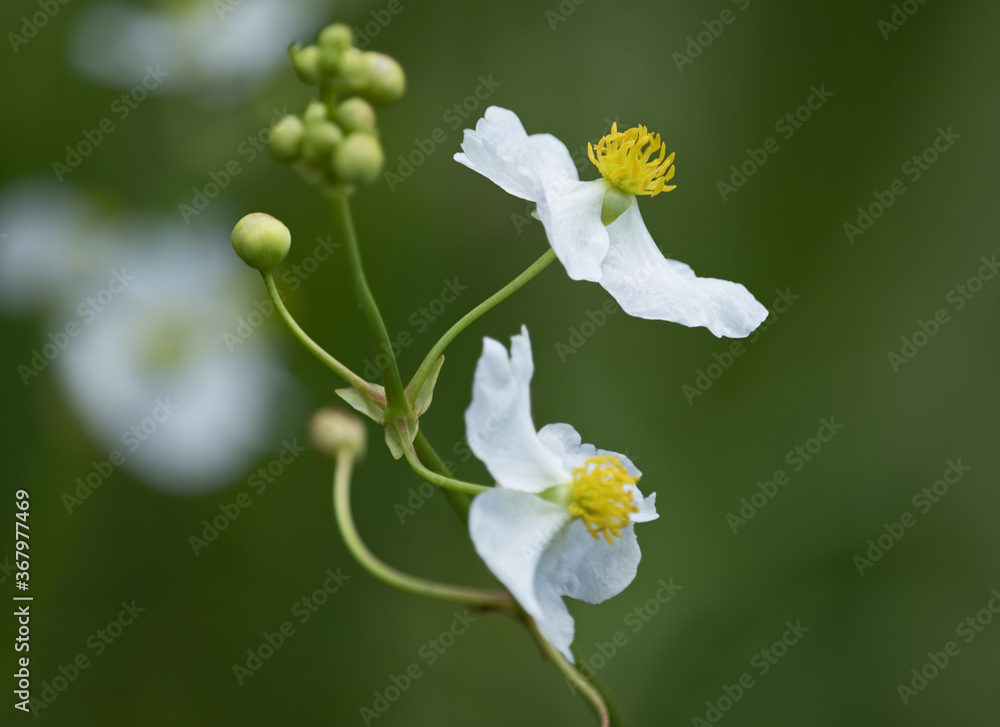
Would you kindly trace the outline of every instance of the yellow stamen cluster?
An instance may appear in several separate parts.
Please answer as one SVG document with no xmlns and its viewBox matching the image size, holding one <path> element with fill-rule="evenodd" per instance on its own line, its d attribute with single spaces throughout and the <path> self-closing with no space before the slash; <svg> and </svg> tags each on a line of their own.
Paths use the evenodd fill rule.
<svg viewBox="0 0 1000 727">
<path fill-rule="evenodd" d="M 659 134 L 650 134 L 645 126 L 634 127 L 624 132 L 617 131 L 617 123 L 613 123 L 610 134 L 603 136 L 596 146 L 588 144 L 588 154 L 591 161 L 611 184 L 628 194 L 653 196 L 674 189 L 675 185 L 666 185 L 674 176 L 674 152 L 667 157 L 665 147 L 661 142 Z M 651 158 L 658 150 L 658 158 Z"/>
<path fill-rule="evenodd" d="M 622 537 L 622 531 L 630 522 L 630 514 L 638 512 L 638 508 L 633 502 L 633 491 L 625 489 L 625 485 L 634 485 L 639 479 L 630 475 L 620 461 L 615 456 L 602 456 L 588 459 L 583 466 L 573 471 L 574 483 L 572 487 L 573 499 L 568 511 L 573 515 L 581 518 L 592 536 L 597 539 L 602 535 L 610 545 L 615 545 L 614 537 Z"/>
</svg>

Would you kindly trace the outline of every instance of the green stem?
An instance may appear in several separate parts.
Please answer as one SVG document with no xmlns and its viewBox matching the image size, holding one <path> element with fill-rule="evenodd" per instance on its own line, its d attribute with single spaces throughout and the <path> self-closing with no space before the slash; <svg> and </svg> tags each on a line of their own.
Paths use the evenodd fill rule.
<svg viewBox="0 0 1000 727">
<path fill-rule="evenodd" d="M 370 398 L 376 397 L 377 393 L 371 388 L 370 384 L 332 356 L 307 335 L 290 314 L 282 301 L 271 272 L 267 272 L 262 274 L 268 293 L 274 305 L 289 328 L 302 344 L 322 362 L 348 383 Z"/>
<path fill-rule="evenodd" d="M 589 679 L 590 683 L 601 695 L 608 709 L 611 727 L 624 727 L 627 723 L 624 717 L 622 708 L 617 698 L 601 677 L 595 672 Z M 579 651 L 575 648 L 571 649 L 578 663 L 582 660 Z"/>
<path fill-rule="evenodd" d="M 449 585 L 427 580 L 404 573 L 380 561 L 367 547 L 360 537 L 353 519 L 350 503 L 350 487 L 354 456 L 342 452 L 336 460 L 333 482 L 334 513 L 343 538 L 349 550 L 362 566 L 378 579 L 391 586 L 412 594 L 486 608 L 509 609 L 512 603 L 510 596 L 504 591 L 493 591 Z"/>
<path fill-rule="evenodd" d="M 535 640 L 553 664 L 574 688 L 581 692 L 593 707 L 600 721 L 601 727 L 610 727 L 610 714 L 601 694 L 540 632 L 534 619 L 526 615 L 525 620 Z"/>
<path fill-rule="evenodd" d="M 387 418 L 398 413 L 404 413 L 408 419 L 412 417 L 409 404 L 406 398 L 388 333 L 367 281 L 362 264 L 360 251 L 346 193 L 333 193 L 335 217 L 341 226 L 346 243 L 349 263 L 356 295 L 363 310 L 370 333 L 377 346 L 386 354 L 377 358 L 386 393 L 387 403 L 386 410 Z"/>
<path fill-rule="evenodd" d="M 490 487 L 462 481 L 432 471 L 423 465 L 410 440 L 404 423 L 397 428 L 403 448 L 404 455 L 414 471 L 425 480 L 446 490 L 450 490 L 470 495 L 476 495 L 493 488 Z"/>
<path fill-rule="evenodd" d="M 540 273 L 555 259 L 555 251 L 550 247 L 541 257 L 513 280 L 493 295 L 481 303 L 455 323 L 437 342 L 424 359 L 407 388 L 411 392 L 415 393 L 419 391 L 437 360 L 451 342 L 467 327 L 485 313 L 507 298 Z"/>
<path fill-rule="evenodd" d="M 417 435 L 413 441 L 414 448 L 422 462 L 426 464 L 428 468 L 443 475 L 448 476 L 452 474 L 450 469 L 426 438 L 422 430 L 418 430 Z M 443 493 L 463 523 L 467 522 L 470 505 L 470 498 L 465 494 L 444 488 Z"/>
</svg>

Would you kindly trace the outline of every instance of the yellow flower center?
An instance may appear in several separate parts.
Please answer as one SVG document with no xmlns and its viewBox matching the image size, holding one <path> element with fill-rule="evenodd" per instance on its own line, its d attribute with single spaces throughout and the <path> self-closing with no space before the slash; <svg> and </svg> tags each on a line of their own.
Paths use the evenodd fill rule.
<svg viewBox="0 0 1000 727">
<path fill-rule="evenodd" d="M 617 123 L 613 123 L 610 134 L 603 136 L 595 147 L 588 142 L 588 154 L 591 161 L 599 170 L 605 179 L 617 188 L 629 194 L 654 196 L 660 193 L 674 189 L 675 185 L 666 185 L 674 176 L 674 152 L 667 157 L 665 147 L 661 142 L 659 134 L 650 134 L 645 126 L 634 127 L 624 132 L 617 131 Z M 657 158 L 650 158 L 658 151 Z"/>
<path fill-rule="evenodd" d="M 613 536 L 621 538 L 623 528 L 630 524 L 630 515 L 640 510 L 633 502 L 633 491 L 625 489 L 625 485 L 634 485 L 639 479 L 630 475 L 620 461 L 615 456 L 601 456 L 588 459 L 583 466 L 573 471 L 572 500 L 568 510 L 573 515 L 581 518 L 592 536 L 596 539 L 603 535 L 609 544 L 614 545 Z"/>
</svg>

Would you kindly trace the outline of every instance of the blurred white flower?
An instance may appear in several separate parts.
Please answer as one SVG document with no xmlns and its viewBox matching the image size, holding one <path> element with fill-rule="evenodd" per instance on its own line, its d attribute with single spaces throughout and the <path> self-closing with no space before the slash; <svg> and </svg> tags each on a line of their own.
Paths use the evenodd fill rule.
<svg viewBox="0 0 1000 727">
<path fill-rule="evenodd" d="M 588 152 L 603 176 L 594 181 L 581 181 L 571 155 L 562 142 L 550 134 L 527 135 L 516 113 L 496 106 L 488 108 L 473 130 L 466 129 L 461 152 L 454 159 L 486 177 L 510 194 L 535 203 L 550 244 L 572 279 L 597 282 L 607 290 L 628 314 L 642 318 L 675 322 L 692 327 L 703 326 L 719 337 L 746 337 L 767 317 L 767 311 L 742 284 L 711 278 L 698 278 L 688 264 L 665 258 L 645 227 L 635 195 L 653 196 L 675 188 L 666 184 L 673 176 L 673 154 L 667 157 L 658 135 L 649 134 L 644 126 L 618 133 L 617 126 Z"/>
<path fill-rule="evenodd" d="M 84 11 L 71 42 L 71 59 L 84 75 L 99 83 L 126 90 L 142 82 L 152 68 L 169 75 L 152 92 L 173 95 L 189 95 L 205 105 L 214 106 L 233 104 L 249 96 L 280 66 L 288 64 L 287 48 L 298 36 L 311 33 L 329 11 L 329 6 L 314 0 L 283 2 L 279 0 L 202 0 L 198 2 L 171 2 L 154 9 L 118 2 L 101 3 Z"/>
<path fill-rule="evenodd" d="M 581 437 L 570 424 L 548 424 L 536 433 L 530 407 L 530 383 L 534 369 L 528 331 L 523 326 L 521 335 L 512 336 L 510 356 L 500 343 L 487 337 L 476 369 L 472 402 L 465 414 L 468 445 L 497 481 L 497 487 L 474 498 L 469 515 L 469 532 L 479 556 L 537 623 L 540 631 L 570 662 L 575 661 L 570 649 L 574 634 L 574 621 L 561 597 L 567 596 L 591 603 L 600 603 L 625 589 L 636 576 L 640 553 L 633 524 L 657 519 L 654 494 L 645 499 L 635 484 L 642 474 L 626 456 L 582 443 Z"/>
<path fill-rule="evenodd" d="M 251 295 L 253 279 L 230 251 L 227 228 L 185 226 L 178 221 L 122 220 L 100 214 L 86 196 L 38 184 L 14 190 L 0 198 L 1 226 L 11 235 L 0 248 L 0 307 L 12 312 L 44 307 L 49 333 L 35 350 L 38 354 L 21 374 L 27 384 L 51 368 L 65 392 L 66 400 L 104 452 L 120 451 L 126 470 L 155 489 L 174 494 L 205 494 L 240 480 L 271 442 L 279 400 L 288 383 L 264 335 L 234 336 L 239 318 L 261 315 Z"/>
<path fill-rule="evenodd" d="M 54 185 L 49 181 L 33 180 L 8 188 L 0 199 L 0 228 L 6 236 L 0 247 L 0 309 L 13 313 L 46 313 L 63 298 L 68 305 L 81 295 L 93 267 L 94 260 L 103 258 L 113 245 L 108 224 L 88 199 L 70 188 Z"/>
</svg>

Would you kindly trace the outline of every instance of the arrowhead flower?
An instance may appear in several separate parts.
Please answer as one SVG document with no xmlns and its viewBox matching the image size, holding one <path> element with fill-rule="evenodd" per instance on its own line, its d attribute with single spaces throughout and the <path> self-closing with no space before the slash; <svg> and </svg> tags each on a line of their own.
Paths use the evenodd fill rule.
<svg viewBox="0 0 1000 727">
<path fill-rule="evenodd" d="M 642 474 L 626 456 L 583 444 L 580 435 L 569 424 L 550 424 L 536 432 L 531 416 L 529 384 L 534 370 L 528 332 L 522 327 L 522 333 L 512 338 L 510 356 L 500 343 L 487 337 L 475 374 L 472 402 L 465 415 L 469 446 L 495 479 L 498 486 L 474 498 L 469 515 L 470 534 L 479 556 L 536 622 L 542 634 L 572 663 L 573 619 L 561 597 L 566 596 L 597 604 L 623 591 L 635 577 L 641 555 L 632 524 L 656 519 L 655 494 L 645 499 L 635 485 Z"/>
<path fill-rule="evenodd" d="M 674 177 L 673 154 L 668 156 L 658 134 L 650 134 L 643 125 L 619 133 L 616 123 L 596 146 L 588 145 L 589 157 L 603 176 L 595 181 L 579 181 L 578 171 L 566 146 L 550 134 L 528 135 L 514 112 L 494 106 L 478 121 L 475 130 L 466 130 L 461 152 L 454 159 L 486 177 L 512 195 L 535 203 L 550 243 L 572 279 L 599 282 L 629 314 L 637 317 L 675 322 L 692 327 L 703 326 L 719 337 L 746 337 L 767 317 L 767 311 L 741 284 L 710 278 L 698 278 L 688 265 L 664 257 L 647 231 L 638 209 L 637 195 L 654 196 L 675 188 L 667 184 Z"/>
</svg>

